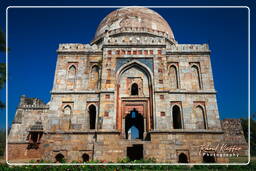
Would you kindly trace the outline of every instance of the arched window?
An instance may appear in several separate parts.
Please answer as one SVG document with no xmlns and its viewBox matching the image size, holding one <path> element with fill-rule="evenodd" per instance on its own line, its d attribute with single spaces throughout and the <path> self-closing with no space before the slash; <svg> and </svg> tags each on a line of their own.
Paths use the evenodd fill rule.
<svg viewBox="0 0 256 171">
<path fill-rule="evenodd" d="M 171 65 L 169 70 L 170 74 L 169 72 L 170 76 L 170 83 L 171 89 L 175 89 L 179 88 L 178 81 L 178 74 L 176 66 L 172 65 Z"/>
<path fill-rule="evenodd" d="M 90 125 L 90 129 L 95 129 L 96 119 L 96 107 L 94 105 L 90 105 L 89 108 L 89 115 Z"/>
<path fill-rule="evenodd" d="M 195 109 L 196 125 L 196 129 L 206 129 L 206 122 L 204 109 L 200 106 L 197 106 Z"/>
<path fill-rule="evenodd" d="M 181 114 L 179 106 L 175 105 L 175 107 L 174 105 L 172 109 L 173 123 L 173 128 L 176 129 L 182 129 Z"/>
<path fill-rule="evenodd" d="M 206 163 L 215 163 L 215 159 L 214 156 L 212 156 L 208 153 L 204 155 L 203 158 L 203 162 Z"/>
<path fill-rule="evenodd" d="M 191 66 L 192 74 L 192 83 L 191 81 L 192 85 L 192 89 L 201 89 L 201 85 L 200 74 L 198 66 L 194 65 Z"/>
<path fill-rule="evenodd" d="M 93 89 L 97 89 L 98 88 L 99 80 L 99 67 L 96 65 L 95 64 L 92 68 L 90 78 L 90 87 Z"/>
<path fill-rule="evenodd" d="M 88 162 L 89 160 L 89 155 L 85 153 L 82 155 L 83 162 Z"/>
<path fill-rule="evenodd" d="M 131 95 L 138 95 L 138 85 L 135 83 L 133 83 L 131 87 Z"/>
<path fill-rule="evenodd" d="M 70 106 L 68 105 L 67 104 L 64 108 L 63 113 L 66 115 L 70 115 L 72 111 Z"/>
<path fill-rule="evenodd" d="M 178 162 L 181 163 L 188 163 L 188 158 L 187 157 L 184 153 L 180 153 L 182 154 L 179 154 L 179 158 Z"/>
<path fill-rule="evenodd" d="M 56 162 L 61 163 L 65 162 L 64 161 L 64 155 L 63 155 L 60 153 L 59 153 L 55 156 Z"/>
<path fill-rule="evenodd" d="M 76 67 L 73 65 L 72 64 L 69 68 L 68 73 L 68 78 L 70 79 L 75 78 L 76 74 Z"/>
</svg>

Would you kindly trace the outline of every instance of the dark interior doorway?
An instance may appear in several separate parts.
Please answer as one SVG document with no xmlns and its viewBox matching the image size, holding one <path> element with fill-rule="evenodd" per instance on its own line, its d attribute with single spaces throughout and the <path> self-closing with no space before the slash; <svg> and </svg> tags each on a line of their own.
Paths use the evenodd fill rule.
<svg viewBox="0 0 256 171">
<path fill-rule="evenodd" d="M 131 95 L 138 95 L 138 85 L 135 83 L 133 83 L 131 87 Z"/>
<path fill-rule="evenodd" d="M 177 162 L 182 163 L 188 163 L 188 159 L 186 155 L 183 153 L 182 152 L 179 156 L 179 161 Z"/>
<path fill-rule="evenodd" d="M 37 149 L 39 148 L 40 140 L 42 136 L 42 133 L 40 132 L 30 132 L 28 136 L 29 139 L 29 143 L 27 149 Z"/>
<path fill-rule="evenodd" d="M 37 143 L 38 139 L 38 135 L 39 136 L 37 132 L 31 132 L 31 139 L 33 143 Z"/>
<path fill-rule="evenodd" d="M 56 162 L 63 163 L 64 161 L 64 155 L 63 155 L 60 153 L 55 156 Z"/>
<path fill-rule="evenodd" d="M 89 160 L 89 155 L 85 153 L 82 155 L 83 162 L 88 162 Z"/>
<path fill-rule="evenodd" d="M 172 110 L 173 120 L 173 128 L 176 129 L 182 129 L 181 115 L 180 108 L 176 105 L 172 107 L 174 108 Z"/>
<path fill-rule="evenodd" d="M 206 163 L 215 163 L 215 159 L 214 156 L 212 156 L 208 153 L 204 155 L 203 158 L 203 162 Z"/>
<path fill-rule="evenodd" d="M 90 105 L 89 108 L 89 113 L 90 125 L 90 129 L 95 129 L 96 115 L 96 107 L 94 105 Z"/>
<path fill-rule="evenodd" d="M 127 157 L 132 161 L 136 160 L 140 160 L 143 159 L 143 145 L 141 144 L 135 144 L 137 145 L 133 145 L 132 147 L 127 147 Z"/>
<path fill-rule="evenodd" d="M 144 127 L 144 119 L 142 115 L 140 114 L 134 109 L 134 110 L 129 113 L 125 118 L 125 129 L 126 139 L 129 139 L 129 135 L 130 136 L 131 139 L 143 139 Z M 128 134 L 132 134 L 130 135 Z"/>
</svg>

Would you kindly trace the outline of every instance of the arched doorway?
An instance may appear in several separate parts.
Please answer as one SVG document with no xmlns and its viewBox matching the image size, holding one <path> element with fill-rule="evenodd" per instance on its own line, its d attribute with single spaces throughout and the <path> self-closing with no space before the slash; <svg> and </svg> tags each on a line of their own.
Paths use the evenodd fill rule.
<svg viewBox="0 0 256 171">
<path fill-rule="evenodd" d="M 83 162 L 88 162 L 89 160 L 89 155 L 85 153 L 82 155 Z"/>
<path fill-rule="evenodd" d="M 176 129 L 182 129 L 182 127 L 181 114 L 179 106 L 175 105 L 175 107 L 174 105 L 172 109 L 173 123 L 173 128 Z"/>
<path fill-rule="evenodd" d="M 90 105 L 89 108 L 89 119 L 90 129 L 95 129 L 96 121 L 96 109 L 95 105 Z"/>
<path fill-rule="evenodd" d="M 65 162 L 64 161 L 64 155 L 63 155 L 60 153 L 59 153 L 55 156 L 56 162 L 61 163 Z"/>
<path fill-rule="evenodd" d="M 178 162 L 181 163 L 188 163 L 188 158 L 187 157 L 184 153 L 180 153 L 182 154 L 179 154 L 179 158 Z"/>
<path fill-rule="evenodd" d="M 134 110 L 129 113 L 131 114 L 126 115 L 125 120 L 125 129 L 126 139 L 143 139 L 144 127 L 144 119 L 142 115 L 140 114 L 135 110 Z"/>
<path fill-rule="evenodd" d="M 206 163 L 215 163 L 215 159 L 214 156 L 213 156 L 208 153 L 204 155 L 203 158 L 203 162 Z"/>
</svg>

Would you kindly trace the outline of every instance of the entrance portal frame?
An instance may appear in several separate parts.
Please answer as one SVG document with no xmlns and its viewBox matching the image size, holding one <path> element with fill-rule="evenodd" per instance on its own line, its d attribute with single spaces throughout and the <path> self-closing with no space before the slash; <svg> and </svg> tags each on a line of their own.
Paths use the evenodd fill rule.
<svg viewBox="0 0 256 171">
<path fill-rule="evenodd" d="M 125 118 L 131 111 L 135 110 L 144 117 L 144 135 L 147 131 L 148 132 L 153 129 L 153 115 L 150 109 L 150 107 L 149 98 L 145 97 L 136 98 L 130 97 L 123 97 L 121 101 L 121 116 L 122 120 L 118 121 L 120 122 L 119 125 L 121 126 L 122 130 L 122 135 L 125 136 Z"/>
<path fill-rule="evenodd" d="M 117 70 L 116 75 L 116 82 L 117 80 L 116 87 L 116 93 L 117 91 L 115 106 L 116 104 L 116 126 L 117 130 L 121 131 L 122 134 L 125 134 L 124 126 L 124 117 L 130 112 L 124 113 L 123 112 L 123 105 L 125 104 L 129 104 L 126 106 L 137 106 L 133 104 L 137 104 L 139 102 L 145 106 L 143 102 L 144 101 L 145 102 L 146 100 L 146 105 L 145 109 L 147 109 L 147 113 L 143 114 L 143 117 L 147 116 L 146 117 L 146 125 L 144 122 L 144 128 L 145 130 L 145 127 L 147 132 L 151 130 L 153 130 L 156 125 L 156 121 L 154 108 L 155 104 L 154 100 L 154 93 L 153 74 L 151 70 L 144 64 L 135 59 L 133 59 L 133 60 L 125 64 Z M 149 97 L 135 97 L 137 98 L 129 97 L 120 97 L 120 93 L 119 95 L 120 89 L 120 78 L 121 76 L 124 72 L 133 67 L 140 69 L 143 73 L 144 72 L 148 79 L 148 81 Z"/>
</svg>

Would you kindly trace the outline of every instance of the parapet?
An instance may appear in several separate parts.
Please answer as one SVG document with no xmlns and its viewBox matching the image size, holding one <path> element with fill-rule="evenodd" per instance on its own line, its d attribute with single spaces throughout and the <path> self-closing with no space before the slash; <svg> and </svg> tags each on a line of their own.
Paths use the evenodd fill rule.
<svg viewBox="0 0 256 171">
<path fill-rule="evenodd" d="M 189 53 L 198 52 L 196 53 L 200 52 L 209 53 L 211 52 L 209 48 L 208 44 L 175 44 L 177 45 L 170 46 L 167 50 L 168 52 L 173 53 Z"/>
<path fill-rule="evenodd" d="M 59 48 L 58 48 L 57 52 L 96 52 L 101 51 L 96 44 L 92 45 L 88 44 L 82 44 L 74 43 L 71 43 L 67 44 L 59 44 Z"/>
<path fill-rule="evenodd" d="M 48 109 L 49 107 L 49 106 L 39 99 L 37 98 L 29 98 L 24 95 L 20 97 L 19 109 Z"/>
</svg>

